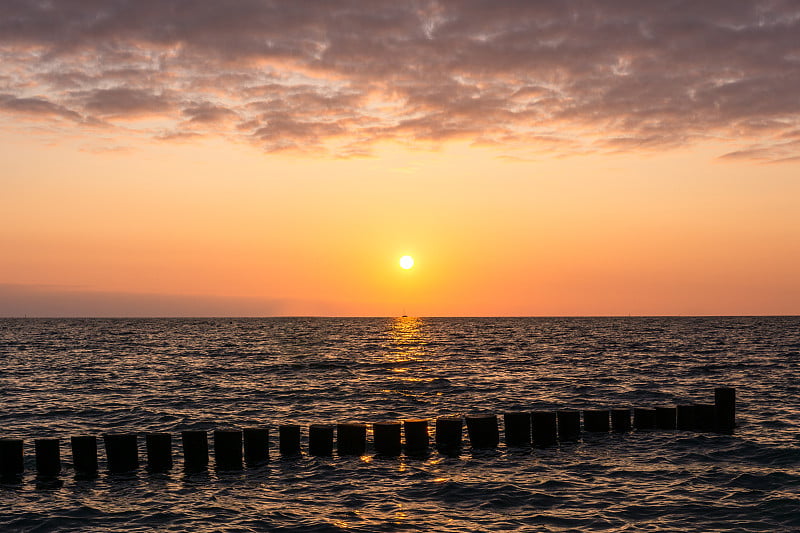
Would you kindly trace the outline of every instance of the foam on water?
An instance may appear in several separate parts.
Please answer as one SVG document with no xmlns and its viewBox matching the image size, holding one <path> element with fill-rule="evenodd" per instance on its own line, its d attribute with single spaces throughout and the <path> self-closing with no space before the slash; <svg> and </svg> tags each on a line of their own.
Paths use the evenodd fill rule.
<svg viewBox="0 0 800 533">
<path fill-rule="evenodd" d="M 275 318 L 271 319 L 0 320 L 0 434 L 26 440 L 26 474 L 22 484 L 0 487 L 0 530 L 112 530 L 380 531 L 531 531 L 600 530 L 698 531 L 729 530 L 767 531 L 800 529 L 800 437 L 799 404 L 800 318 L 414 319 Z M 476 411 L 659 405 L 713 401 L 713 386 L 736 386 L 739 427 L 734 435 L 657 432 L 585 436 L 582 442 L 541 450 L 466 451 L 456 459 L 433 454 L 423 459 L 333 458 L 277 459 L 276 430 L 272 435 L 272 463 L 238 473 L 183 474 L 179 446 L 175 445 L 176 467 L 169 475 L 145 473 L 74 480 L 67 442 L 69 435 L 215 428 L 219 426 L 425 418 Z M 34 481 L 32 439 L 61 436 L 64 471 L 59 484 Z"/>
</svg>

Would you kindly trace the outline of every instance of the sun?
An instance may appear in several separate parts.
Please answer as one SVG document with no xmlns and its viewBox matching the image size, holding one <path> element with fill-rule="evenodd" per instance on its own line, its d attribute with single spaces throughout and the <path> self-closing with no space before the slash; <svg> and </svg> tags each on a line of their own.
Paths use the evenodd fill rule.
<svg viewBox="0 0 800 533">
<path fill-rule="evenodd" d="M 400 258 L 399 263 L 402 268 L 407 270 L 408 269 L 412 268 L 414 265 L 414 261 L 413 257 L 407 255 Z"/>
</svg>

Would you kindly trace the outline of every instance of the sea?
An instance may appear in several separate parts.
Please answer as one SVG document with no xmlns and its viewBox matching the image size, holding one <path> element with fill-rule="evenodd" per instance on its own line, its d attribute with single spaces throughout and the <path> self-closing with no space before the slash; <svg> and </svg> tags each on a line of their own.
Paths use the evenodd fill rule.
<svg viewBox="0 0 800 533">
<path fill-rule="evenodd" d="M 432 531 L 443 532 L 518 531 L 800 531 L 800 317 L 455 318 L 390 318 L 0 319 L 0 438 L 24 439 L 25 472 L 21 480 L 0 484 L 0 531 L 201 531 L 352 532 Z M 375 457 L 370 439 L 366 456 L 280 458 L 275 427 L 286 422 L 307 426 L 313 423 L 372 422 L 421 418 L 433 420 L 440 416 L 532 410 L 638 407 L 714 402 L 714 387 L 736 387 L 738 425 L 732 434 L 661 430 L 603 434 L 585 433 L 578 442 L 534 449 L 505 446 L 500 415 L 500 445 L 494 450 L 471 450 L 467 436 L 460 456 Z M 167 473 L 149 473 L 144 466 L 144 438 L 139 438 L 141 468 L 130 474 L 108 474 L 101 439 L 97 479 L 76 478 L 71 466 L 70 435 L 169 432 L 173 434 L 175 467 Z M 239 471 L 217 471 L 212 457 L 207 471 L 186 473 L 182 467 L 180 431 L 255 426 L 272 427 L 269 463 Z M 57 480 L 36 479 L 33 439 L 60 437 L 63 472 Z"/>
</svg>

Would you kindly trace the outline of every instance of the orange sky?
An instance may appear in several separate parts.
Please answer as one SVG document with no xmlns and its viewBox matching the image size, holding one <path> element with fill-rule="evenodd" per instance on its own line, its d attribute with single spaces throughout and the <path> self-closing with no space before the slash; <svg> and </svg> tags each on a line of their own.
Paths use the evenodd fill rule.
<svg viewBox="0 0 800 533">
<path fill-rule="evenodd" d="M 379 2 L 394 25 L 353 18 L 334 28 L 324 13 L 228 13 L 231 24 L 214 26 L 214 16 L 184 19 L 170 42 L 156 30 L 163 3 L 130 4 L 143 13 L 130 27 L 113 25 L 122 12 L 92 18 L 80 11 L 58 14 L 23 6 L 12 31 L 0 22 L 0 107 L 0 316 L 331 315 L 388 316 L 593 315 L 800 314 L 800 116 L 793 79 L 800 71 L 783 38 L 800 18 L 778 10 L 697 10 L 691 32 L 680 31 L 659 7 L 608 3 L 592 17 L 563 18 L 560 13 L 485 12 L 457 4 L 402 14 Z M 588 41 L 537 40 L 540 33 L 511 31 L 513 25 L 548 17 L 565 33 Z M 762 35 L 729 30 L 758 20 L 774 25 Z M 629 23 L 640 30 L 615 41 L 613 29 Z M 70 21 L 59 34 L 49 31 L 48 17 Z M 414 269 L 402 271 L 397 260 L 408 253 L 417 260 Z M 264 31 L 273 36 L 269 49 L 251 48 Z M 512 40 L 535 57 L 512 54 Z M 747 55 L 756 48 L 747 39 L 762 43 L 764 56 Z M 272 23 L 283 16 L 298 28 Z"/>
</svg>

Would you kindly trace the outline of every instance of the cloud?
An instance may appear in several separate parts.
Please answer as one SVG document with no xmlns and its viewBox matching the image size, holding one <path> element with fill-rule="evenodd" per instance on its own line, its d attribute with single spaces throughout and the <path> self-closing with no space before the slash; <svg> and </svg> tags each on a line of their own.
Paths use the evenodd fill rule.
<svg viewBox="0 0 800 533">
<path fill-rule="evenodd" d="M 78 129 L 91 119 L 115 123 L 143 117 L 155 118 L 159 124 L 125 125 L 166 140 L 165 129 L 181 139 L 201 128 L 204 133 L 241 136 L 268 151 L 294 149 L 360 153 L 379 140 L 438 144 L 453 139 L 566 154 L 585 151 L 656 150 L 720 139 L 732 144 L 732 152 L 784 161 L 796 147 L 781 144 L 783 137 L 800 128 L 800 48 L 800 5 L 790 0 L 631 2 L 627 0 L 492 1 L 486 0 L 398 2 L 310 1 L 272 3 L 250 0 L 232 2 L 164 0 L 101 2 L 96 0 L 28 1 L 5 1 L 0 8 L 0 74 L 4 94 L 0 111 L 34 119 L 72 120 Z"/>
</svg>

